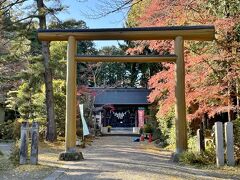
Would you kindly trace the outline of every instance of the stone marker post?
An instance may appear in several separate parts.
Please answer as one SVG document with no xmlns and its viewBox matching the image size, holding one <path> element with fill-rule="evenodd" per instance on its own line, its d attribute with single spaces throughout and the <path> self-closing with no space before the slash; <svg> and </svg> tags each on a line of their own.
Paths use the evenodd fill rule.
<svg viewBox="0 0 240 180">
<path fill-rule="evenodd" d="M 236 165 L 235 164 L 234 155 L 234 145 L 233 128 L 233 123 L 231 122 L 226 122 L 224 125 L 225 133 L 225 137 L 226 151 L 226 155 L 227 165 L 232 166 Z"/>
<path fill-rule="evenodd" d="M 22 165 L 27 163 L 28 151 L 28 138 L 29 130 L 29 126 L 28 122 L 22 122 L 21 129 L 21 133 L 20 148 L 20 160 L 19 164 L 21 164 Z"/>
<path fill-rule="evenodd" d="M 224 151 L 223 134 L 223 126 L 222 122 L 215 122 L 215 133 L 216 149 L 216 159 L 217 167 L 223 166 L 224 164 Z"/>
<path fill-rule="evenodd" d="M 39 136 L 39 127 L 38 122 L 34 122 L 32 123 L 31 138 L 32 142 L 31 143 L 31 150 L 30 163 L 36 165 L 38 162 L 38 152 Z"/>
</svg>

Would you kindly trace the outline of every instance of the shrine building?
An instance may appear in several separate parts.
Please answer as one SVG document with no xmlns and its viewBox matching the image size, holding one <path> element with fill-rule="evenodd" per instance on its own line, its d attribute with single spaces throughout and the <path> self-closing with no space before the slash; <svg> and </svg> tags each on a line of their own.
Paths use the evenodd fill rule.
<svg viewBox="0 0 240 180">
<path fill-rule="evenodd" d="M 143 127 L 144 123 L 144 114 L 148 107 L 149 103 L 147 98 L 151 90 L 144 88 L 91 88 L 95 93 L 95 97 L 94 106 L 96 110 L 96 116 L 98 124 L 102 127 L 110 126 L 113 128 L 120 128 Z"/>
</svg>

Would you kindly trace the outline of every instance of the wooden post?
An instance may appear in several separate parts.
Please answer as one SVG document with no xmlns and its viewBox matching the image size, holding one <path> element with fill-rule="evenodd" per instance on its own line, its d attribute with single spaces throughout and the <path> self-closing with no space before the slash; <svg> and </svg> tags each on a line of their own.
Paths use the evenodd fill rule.
<svg viewBox="0 0 240 180">
<path fill-rule="evenodd" d="M 176 66 L 175 73 L 176 82 L 175 91 L 176 103 L 175 107 L 176 119 L 175 125 L 176 135 L 176 154 L 182 153 L 183 151 L 187 150 L 187 133 L 186 112 L 185 91 L 185 73 L 184 52 L 184 41 L 182 37 L 178 36 L 175 40 L 175 53 L 177 56 Z"/>
<path fill-rule="evenodd" d="M 73 152 L 75 151 L 76 141 L 76 72 L 76 64 L 75 59 L 76 45 L 76 41 L 74 37 L 70 36 L 68 39 L 67 59 L 67 72 L 66 91 L 66 123 L 65 142 L 66 140 L 65 148 L 66 152 Z"/>
</svg>

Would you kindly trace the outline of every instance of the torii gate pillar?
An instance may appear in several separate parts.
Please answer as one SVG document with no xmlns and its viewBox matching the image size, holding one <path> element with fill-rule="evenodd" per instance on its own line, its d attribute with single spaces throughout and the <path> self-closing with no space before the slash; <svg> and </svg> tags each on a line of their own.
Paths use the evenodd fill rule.
<svg viewBox="0 0 240 180">
<path fill-rule="evenodd" d="M 73 152 L 75 151 L 76 141 L 76 106 L 77 108 L 76 100 L 77 96 L 76 95 L 77 88 L 76 83 L 76 77 L 77 71 L 75 59 L 76 49 L 76 41 L 74 37 L 73 36 L 69 36 L 68 40 L 67 57 L 67 72 L 66 91 L 66 120 L 65 139 L 65 143 L 66 141 L 65 147 L 65 151 L 68 152 Z"/>
<path fill-rule="evenodd" d="M 82 153 L 77 151 L 76 148 L 76 116 L 77 100 L 76 102 L 77 94 L 77 85 L 76 80 L 77 68 L 77 64 L 75 60 L 75 56 L 77 51 L 76 44 L 76 40 L 74 36 L 69 36 L 68 38 L 67 59 L 67 65 L 66 96 L 66 116 L 65 137 L 65 151 L 59 154 L 59 160 L 70 161 L 76 161 L 84 159 Z"/>
<path fill-rule="evenodd" d="M 175 91 L 176 102 L 175 109 L 175 117 L 176 117 L 175 121 L 176 141 L 176 154 L 179 154 L 187 150 L 187 131 L 186 112 L 185 91 L 185 73 L 184 52 L 184 42 L 183 37 L 179 36 L 175 38 L 175 45 L 174 50 L 175 48 L 175 53 L 177 56 L 175 72 L 175 82 L 176 80 Z"/>
</svg>

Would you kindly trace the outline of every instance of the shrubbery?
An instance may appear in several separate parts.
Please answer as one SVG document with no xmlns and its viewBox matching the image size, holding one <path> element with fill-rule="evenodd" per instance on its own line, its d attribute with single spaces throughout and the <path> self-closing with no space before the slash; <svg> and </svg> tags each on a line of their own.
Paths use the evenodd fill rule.
<svg viewBox="0 0 240 180">
<path fill-rule="evenodd" d="M 159 126 L 161 133 L 161 141 L 163 141 L 164 146 L 169 146 L 171 149 L 175 147 L 175 117 L 174 108 L 173 108 L 163 117 L 158 117 Z"/>
<path fill-rule="evenodd" d="M 162 140 L 162 136 L 160 128 L 159 128 L 157 120 L 156 115 L 158 108 L 157 104 L 154 103 L 149 106 L 148 107 L 146 110 L 145 120 L 147 121 L 147 124 L 150 124 L 152 129 L 152 133 L 151 131 L 152 136 L 152 140 L 160 140 L 160 141 Z"/>
<path fill-rule="evenodd" d="M 185 164 L 198 165 L 212 165 L 216 163 L 216 156 L 215 149 L 215 145 L 213 141 L 209 141 L 206 145 L 205 150 L 206 151 L 198 152 L 197 145 L 197 136 L 189 136 L 188 139 L 188 151 L 185 152 L 180 155 L 179 160 L 181 162 Z"/>
<path fill-rule="evenodd" d="M 0 123 L 0 139 L 6 140 L 19 139 L 20 135 L 20 126 L 21 126 L 19 122 L 17 121 L 6 121 L 8 122 L 4 122 Z"/>
<path fill-rule="evenodd" d="M 156 139 L 160 140 L 161 143 L 162 138 L 161 140 L 162 135 L 161 137 L 161 132 L 159 128 L 154 128 L 153 131 L 153 138 L 152 136 L 153 140 L 158 140 Z"/>
<path fill-rule="evenodd" d="M 235 152 L 236 162 L 239 163 L 240 163 L 240 118 L 237 118 L 237 119 L 233 121 L 234 133 L 234 138 Z"/>
<path fill-rule="evenodd" d="M 43 85 L 33 90 L 29 84 L 26 82 L 19 87 L 18 91 L 9 91 L 8 96 L 6 103 L 8 108 L 19 112 L 22 119 L 23 120 L 30 122 L 34 120 L 40 123 L 40 138 L 44 138 L 46 129 L 46 116 L 45 93 L 45 86 Z M 66 86 L 64 80 L 53 80 L 54 99 L 54 103 L 55 117 L 57 130 L 57 134 L 64 137 L 65 131 L 65 109 L 66 105 L 65 101 L 66 97 L 65 98 Z M 12 123 L 8 122 L 2 126 L 6 128 L 1 128 L 2 132 L 0 134 L 2 133 L 6 139 L 13 137 L 11 131 L 17 126 L 10 124 Z"/>
<path fill-rule="evenodd" d="M 197 150 L 190 149 L 187 151 L 181 154 L 179 158 L 179 161 L 185 164 L 198 165 L 212 165 L 216 163 L 216 158 L 215 149 L 213 144 L 210 144 L 207 148 L 206 146 L 206 150 L 202 152 L 201 153 L 196 151 Z"/>
<path fill-rule="evenodd" d="M 151 124 L 148 123 L 144 125 L 144 133 L 153 133 L 153 128 Z"/>
<path fill-rule="evenodd" d="M 57 135 L 62 136 L 66 135 L 65 134 L 65 117 L 66 101 L 65 103 L 66 98 L 65 94 L 66 92 L 66 88 L 65 81 L 63 80 L 53 80 L 54 101 L 55 121 L 56 121 Z M 34 96 L 37 101 L 34 101 L 34 104 L 35 102 L 37 108 L 35 109 L 36 119 L 40 124 L 41 133 L 41 137 L 43 137 L 45 136 L 46 126 L 46 115 L 45 108 L 46 110 L 45 99 L 45 87 L 46 86 L 42 85 L 41 89 L 42 90 L 37 93 Z"/>
<path fill-rule="evenodd" d="M 188 137 L 188 150 L 196 152 L 197 150 L 197 136 L 190 136 L 192 137 Z"/>
<path fill-rule="evenodd" d="M 168 146 L 169 149 L 175 149 L 176 145 L 176 138 L 175 127 L 175 123 L 174 121 L 171 127 L 168 132 L 168 137 L 165 141 L 167 146 Z"/>
<path fill-rule="evenodd" d="M 179 161 L 186 164 L 193 164 L 208 165 L 215 164 L 216 162 L 216 157 L 214 139 L 208 143 L 205 151 L 200 153 L 198 152 L 197 147 L 197 136 L 193 136 L 194 133 L 190 133 L 191 131 L 190 127 L 188 127 L 188 151 L 184 152 L 179 158 Z M 175 115 L 173 107 L 164 117 L 158 117 L 158 118 L 159 125 L 161 133 L 160 131 L 161 136 L 159 142 L 163 143 L 163 147 L 167 147 L 169 149 L 175 149 L 176 138 L 175 129 Z M 237 119 L 233 121 L 234 129 L 234 143 L 235 153 L 236 163 L 239 164 L 240 162 L 240 118 L 237 118 Z M 206 130 L 205 135 L 208 137 L 210 137 L 211 130 Z"/>
<path fill-rule="evenodd" d="M 5 139 L 3 140 L 9 139 L 13 139 L 13 123 L 12 121 L 8 121 L 6 122 L 2 122 L 0 125 L 0 139 Z"/>
<path fill-rule="evenodd" d="M 13 144 L 11 148 L 10 156 L 9 158 L 14 165 L 15 165 L 19 164 L 20 157 L 19 153 L 20 155 L 20 147 L 19 143 L 20 143 L 17 139 Z"/>
<path fill-rule="evenodd" d="M 216 160 L 215 149 L 213 142 L 209 143 L 204 152 L 199 153 L 197 150 L 197 136 L 193 136 L 190 132 L 190 130 L 188 130 L 188 151 L 185 152 L 180 155 L 179 160 L 181 163 L 188 164 L 192 164 L 207 165 L 214 164 Z M 175 149 L 176 140 L 175 127 L 175 115 L 174 108 L 173 108 L 163 117 L 158 118 L 159 125 L 161 132 L 162 135 L 161 140 L 165 146 L 166 148 L 166 145 L 168 149 Z"/>
</svg>

